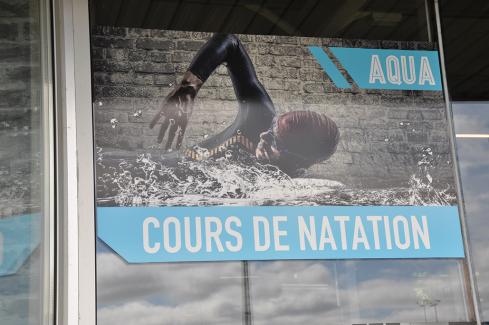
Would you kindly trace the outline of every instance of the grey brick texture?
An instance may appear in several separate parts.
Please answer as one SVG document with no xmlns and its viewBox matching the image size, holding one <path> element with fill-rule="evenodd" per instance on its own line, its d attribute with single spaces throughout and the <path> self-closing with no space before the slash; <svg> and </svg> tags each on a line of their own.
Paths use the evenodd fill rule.
<svg viewBox="0 0 489 325">
<path fill-rule="evenodd" d="M 258 77 L 269 93 L 279 113 L 297 110 L 312 110 L 326 114 L 336 121 L 341 133 L 340 143 L 337 152 L 327 161 L 311 167 L 306 176 L 338 180 L 351 186 L 365 187 L 406 186 L 411 175 L 416 171 L 422 147 L 430 146 L 439 163 L 433 172 L 434 179 L 441 186 L 453 183 L 444 100 L 441 92 L 361 90 L 357 88 L 342 90 L 336 88 L 309 52 L 306 45 L 407 49 L 433 49 L 433 44 L 414 42 L 394 42 L 250 35 L 238 35 L 253 61 Z M 156 143 L 157 129 L 151 130 L 147 126 L 166 96 L 180 79 L 196 53 L 212 34 L 206 33 L 120 28 L 98 26 L 93 29 L 93 41 L 94 109 L 97 145 L 105 148 L 135 151 L 162 152 L 161 146 Z M 213 74 L 199 92 L 184 143 L 189 146 L 223 129 L 233 121 L 238 109 L 231 81 L 225 67 L 221 66 Z M 119 123 L 114 129 L 110 121 L 115 118 Z"/>
<path fill-rule="evenodd" d="M 40 70 L 39 63 L 40 59 L 38 18 L 31 15 L 39 11 L 37 2 L 6 0 L 0 0 L 0 15 L 1 19 L 0 28 L 0 217 L 5 217 L 27 213 L 34 210 L 38 210 L 40 203 L 40 179 L 39 161 L 41 157 L 40 152 L 40 114 L 42 109 L 39 105 L 40 87 L 39 74 Z"/>
</svg>

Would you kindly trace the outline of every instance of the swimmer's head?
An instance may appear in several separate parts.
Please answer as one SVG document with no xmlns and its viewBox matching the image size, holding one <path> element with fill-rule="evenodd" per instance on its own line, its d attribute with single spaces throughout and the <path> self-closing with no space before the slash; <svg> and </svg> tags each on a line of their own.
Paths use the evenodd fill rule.
<svg viewBox="0 0 489 325">
<path fill-rule="evenodd" d="M 273 163 L 288 173 L 293 173 L 300 169 L 307 168 L 314 164 L 328 159 L 336 150 L 339 139 L 339 131 L 335 122 L 325 115 L 309 111 L 296 111 L 283 114 L 276 118 L 270 130 L 261 134 L 259 143 L 256 150 L 256 156 L 260 161 Z"/>
</svg>

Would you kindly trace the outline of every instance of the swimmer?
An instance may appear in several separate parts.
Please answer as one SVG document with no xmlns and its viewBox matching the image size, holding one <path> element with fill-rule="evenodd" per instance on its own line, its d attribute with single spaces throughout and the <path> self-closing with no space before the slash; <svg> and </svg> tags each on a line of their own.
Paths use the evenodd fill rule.
<svg viewBox="0 0 489 325">
<path fill-rule="evenodd" d="M 223 131 L 198 144 L 198 147 L 205 149 L 206 155 L 192 149 L 184 150 L 183 155 L 188 158 L 198 160 L 219 155 L 231 145 L 237 144 L 256 157 L 259 162 L 274 165 L 290 175 L 327 159 L 336 151 L 339 138 L 339 132 L 335 122 L 325 115 L 310 111 L 293 111 L 277 116 L 272 100 L 258 79 L 253 65 L 246 51 L 238 38 L 230 34 L 215 34 L 198 52 L 184 75 L 182 80 L 163 102 L 160 112 L 156 114 L 150 124 L 151 129 L 162 119 L 157 141 L 161 143 L 166 135 L 167 139 L 165 147 L 167 151 L 180 149 L 197 94 L 202 86 L 219 65 L 226 64 L 239 105 L 239 111 L 233 123 Z M 172 154 L 175 157 L 182 154 Z"/>
</svg>

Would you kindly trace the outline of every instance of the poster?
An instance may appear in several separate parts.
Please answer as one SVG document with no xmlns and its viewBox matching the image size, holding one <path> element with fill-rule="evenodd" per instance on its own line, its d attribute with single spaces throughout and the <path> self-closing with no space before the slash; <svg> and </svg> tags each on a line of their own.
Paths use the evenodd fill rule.
<svg viewBox="0 0 489 325">
<path fill-rule="evenodd" d="M 129 263 L 250 260 L 409 258 L 460 258 L 464 256 L 455 190 L 448 131 L 437 51 L 429 44 L 273 36 L 220 34 L 98 27 L 93 34 L 94 112 L 97 153 L 97 233 L 99 238 Z"/>
</svg>

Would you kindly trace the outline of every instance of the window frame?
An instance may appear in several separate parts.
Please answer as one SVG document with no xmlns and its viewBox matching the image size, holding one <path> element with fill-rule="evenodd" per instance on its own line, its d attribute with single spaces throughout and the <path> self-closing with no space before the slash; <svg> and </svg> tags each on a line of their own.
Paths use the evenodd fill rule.
<svg viewBox="0 0 489 325">
<path fill-rule="evenodd" d="M 72 324 L 89 325 L 96 324 L 96 265 L 95 244 L 96 240 L 95 207 L 94 153 L 91 89 L 90 38 L 89 0 L 53 0 L 54 40 L 55 55 L 54 68 L 56 79 L 55 95 L 56 117 L 56 150 L 57 164 L 56 168 L 57 182 L 58 244 L 57 255 L 60 262 L 57 267 L 57 319 L 59 324 Z M 460 203 L 459 207 L 466 254 L 464 265 L 464 271 L 468 284 L 466 289 L 467 301 L 472 303 L 474 315 L 469 315 L 469 319 L 475 319 L 477 324 L 481 324 L 479 308 L 475 286 L 463 204 L 459 169 L 455 149 L 455 134 L 444 59 L 439 1 L 433 0 L 436 20 L 431 22 L 435 24 L 439 45 L 440 57 L 450 135 L 457 189 Z"/>
<path fill-rule="evenodd" d="M 96 324 L 95 232 L 93 136 L 91 97 L 91 81 L 88 0 L 52 0 L 54 53 L 55 96 L 56 144 L 56 174 L 57 178 L 56 189 L 57 232 L 58 230 L 56 255 L 59 262 L 56 267 L 56 324 L 70 324 L 91 325 Z"/>
</svg>

